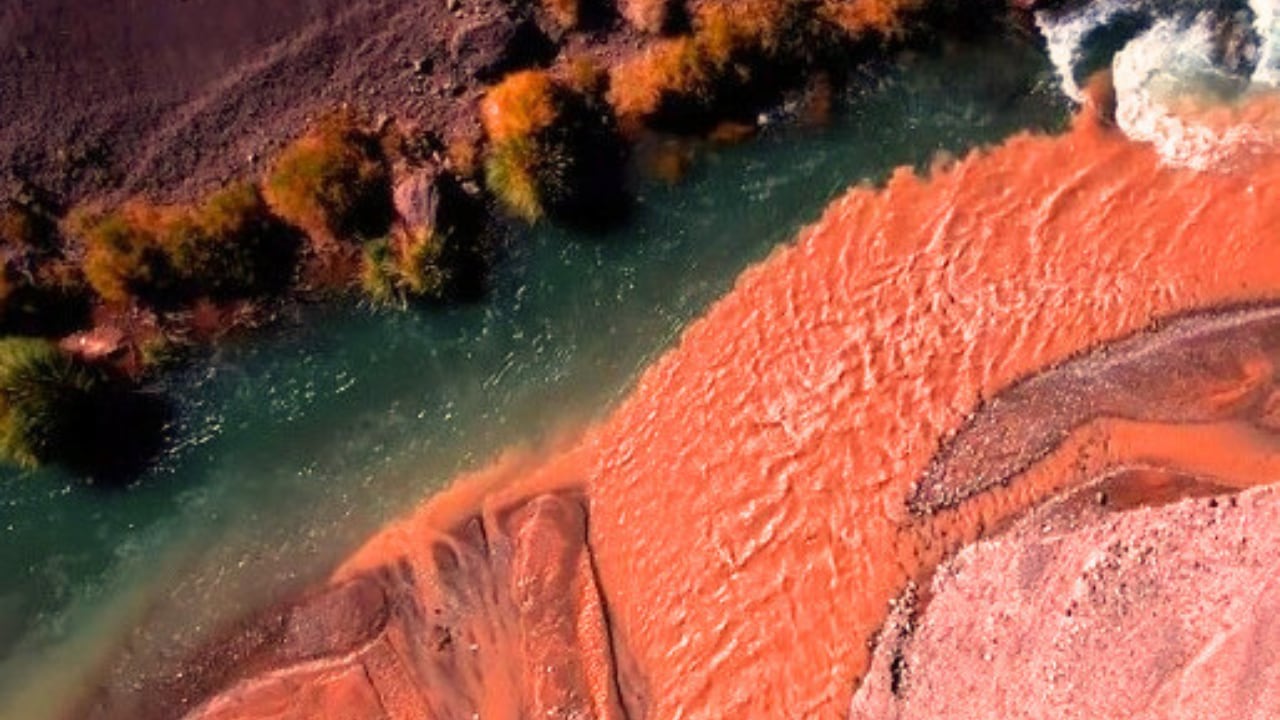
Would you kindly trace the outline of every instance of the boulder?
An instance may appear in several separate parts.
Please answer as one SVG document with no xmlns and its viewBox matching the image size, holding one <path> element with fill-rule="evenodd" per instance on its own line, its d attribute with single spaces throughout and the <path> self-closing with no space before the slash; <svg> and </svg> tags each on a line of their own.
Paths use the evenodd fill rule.
<svg viewBox="0 0 1280 720">
<path fill-rule="evenodd" d="M 394 206 L 398 217 L 405 227 L 412 232 L 421 229 L 428 229 L 440 227 L 441 198 L 440 173 L 434 169 L 424 168 L 412 172 L 399 181 L 394 190 Z"/>
</svg>

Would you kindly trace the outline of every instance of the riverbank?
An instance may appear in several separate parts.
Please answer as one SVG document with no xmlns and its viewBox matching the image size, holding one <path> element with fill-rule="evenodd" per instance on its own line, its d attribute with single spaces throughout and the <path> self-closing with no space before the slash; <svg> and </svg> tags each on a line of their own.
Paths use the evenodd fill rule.
<svg viewBox="0 0 1280 720">
<path fill-rule="evenodd" d="M 434 89 L 432 95 L 430 123 L 348 105 L 313 111 L 304 131 L 253 168 L 205 182 L 207 190 L 138 193 L 112 174 L 55 176 L 65 150 L 40 155 L 32 141 L 12 146 L 38 155 L 10 162 L 10 197 L 4 201 L 4 330 L 55 337 L 66 351 L 140 379 L 204 343 L 273 316 L 279 304 L 311 295 L 357 295 L 381 304 L 469 301 L 484 296 L 490 268 L 501 249 L 494 218 L 501 214 L 603 230 L 625 221 L 628 204 L 626 147 L 651 129 L 708 135 L 716 141 L 743 139 L 778 117 L 760 112 L 772 106 L 820 123 L 829 113 L 833 89 L 862 62 L 878 61 L 886 47 L 912 36 L 916 13 L 928 27 L 958 16 L 946 3 L 878 2 L 852 6 L 773 0 L 755 0 L 748 6 L 707 0 L 688 4 L 650 3 L 647 11 L 572 3 L 435 7 L 431 43 L 449 46 L 449 58 L 422 57 L 413 72 Z M 71 9 L 40 16 L 11 15 L 7 30 L 35 42 Z M 43 50 L 19 53 L 21 83 L 40 76 Z M 679 177 L 684 160 L 655 162 L 667 177 Z M 103 53 L 130 51 L 110 36 L 94 48 Z M 150 182 L 165 174 L 135 160 L 132 167 Z M 203 146 L 203 136 L 186 125 L 181 142 Z M 31 102 L 64 102 L 67 96 L 50 91 Z M 235 93 L 255 89 L 233 72 Z M 343 16 L 354 23 L 367 8 L 363 5 Z M 188 169 L 193 184 L 206 170 Z M 191 18 L 210 9 L 196 3 Z"/>
</svg>

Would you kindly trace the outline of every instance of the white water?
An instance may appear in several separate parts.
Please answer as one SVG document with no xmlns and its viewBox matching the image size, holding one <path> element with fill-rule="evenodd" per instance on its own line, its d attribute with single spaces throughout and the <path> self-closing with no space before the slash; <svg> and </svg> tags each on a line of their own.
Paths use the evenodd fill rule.
<svg viewBox="0 0 1280 720">
<path fill-rule="evenodd" d="M 1204 171 L 1228 171 L 1244 166 L 1255 156 L 1280 152 L 1280 118 L 1272 112 L 1233 122 L 1205 122 L 1205 115 L 1215 110 L 1231 112 L 1266 95 L 1280 95 L 1280 57 L 1275 45 L 1280 38 L 1279 0 L 1251 0 L 1250 13 L 1204 9 L 1192 2 L 1106 0 L 1065 11 L 1040 11 L 1035 15 L 1065 93 L 1080 103 L 1086 98 L 1075 78 L 1076 65 L 1083 59 L 1090 36 L 1112 25 L 1122 15 L 1147 19 L 1151 24 L 1117 51 L 1111 60 L 1116 125 L 1132 139 L 1152 144 L 1167 164 Z M 1232 41 L 1236 47 L 1224 51 Z"/>
<path fill-rule="evenodd" d="M 1265 85 L 1271 87 L 1280 86 L 1280 59 L 1277 55 L 1276 43 L 1280 40 L 1280 14 L 1277 0 L 1251 0 L 1250 6 L 1255 15 L 1254 28 L 1258 35 L 1262 39 L 1257 66 L 1252 78 L 1255 85 Z"/>
</svg>

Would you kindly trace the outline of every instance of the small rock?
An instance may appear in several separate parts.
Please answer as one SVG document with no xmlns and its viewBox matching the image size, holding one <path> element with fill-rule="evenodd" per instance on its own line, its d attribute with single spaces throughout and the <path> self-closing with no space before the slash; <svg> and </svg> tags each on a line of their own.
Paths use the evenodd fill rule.
<svg viewBox="0 0 1280 720">
<path fill-rule="evenodd" d="M 432 228 L 439 227 L 441 203 L 441 197 L 438 172 L 432 169 L 422 169 L 408 176 L 397 185 L 394 191 L 394 205 L 397 213 L 409 229 Z"/>
</svg>

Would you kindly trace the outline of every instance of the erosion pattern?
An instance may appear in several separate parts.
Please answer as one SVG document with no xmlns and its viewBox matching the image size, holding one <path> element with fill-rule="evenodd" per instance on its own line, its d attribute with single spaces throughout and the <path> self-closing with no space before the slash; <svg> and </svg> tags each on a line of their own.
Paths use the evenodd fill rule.
<svg viewBox="0 0 1280 720">
<path fill-rule="evenodd" d="M 1255 155 L 1250 172 L 1205 173 L 1165 166 L 1152 147 L 1129 141 L 1088 110 L 1063 137 L 1021 136 L 925 178 L 899 171 L 882 190 L 854 189 L 796 242 L 753 270 L 641 378 L 632 398 L 575 445 L 486 496 L 469 483 L 376 537 L 334 576 L 335 587 L 376 574 L 388 615 L 359 649 L 315 662 L 246 671 L 243 679 L 193 713 L 200 718 L 315 717 L 840 717 L 846 713 L 893 600 L 955 548 L 1057 491 L 1134 467 L 1159 467 L 1235 486 L 1275 480 L 1272 377 L 1277 347 L 1276 299 L 1280 288 L 1280 161 Z"/>
</svg>

